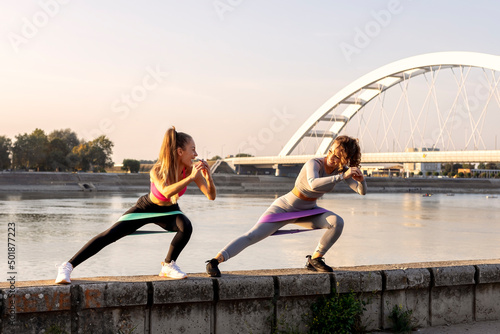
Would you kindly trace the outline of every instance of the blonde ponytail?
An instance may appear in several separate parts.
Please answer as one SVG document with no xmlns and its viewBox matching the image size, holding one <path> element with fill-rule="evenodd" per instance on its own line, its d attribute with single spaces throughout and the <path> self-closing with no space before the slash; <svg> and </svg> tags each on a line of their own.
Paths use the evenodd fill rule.
<svg viewBox="0 0 500 334">
<path fill-rule="evenodd" d="M 162 185 L 167 186 L 179 182 L 178 158 L 177 149 L 180 148 L 184 149 L 185 146 L 192 137 L 182 132 L 178 133 L 173 126 L 167 130 L 164 137 L 159 154 L 159 158 L 153 167 L 153 172 Z M 171 203 L 175 204 L 179 198 L 178 193 L 170 197 Z"/>
</svg>

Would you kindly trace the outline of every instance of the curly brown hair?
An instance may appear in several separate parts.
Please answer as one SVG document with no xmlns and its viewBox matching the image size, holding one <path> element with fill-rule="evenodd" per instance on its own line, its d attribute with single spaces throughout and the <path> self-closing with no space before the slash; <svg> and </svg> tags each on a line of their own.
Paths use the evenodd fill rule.
<svg viewBox="0 0 500 334">
<path fill-rule="evenodd" d="M 361 157 L 361 150 L 359 144 L 359 140 L 355 138 L 352 138 L 348 136 L 343 135 L 337 137 L 332 144 L 332 147 L 336 142 L 338 145 L 338 150 L 341 161 L 342 166 L 356 167 L 360 167 Z"/>
</svg>

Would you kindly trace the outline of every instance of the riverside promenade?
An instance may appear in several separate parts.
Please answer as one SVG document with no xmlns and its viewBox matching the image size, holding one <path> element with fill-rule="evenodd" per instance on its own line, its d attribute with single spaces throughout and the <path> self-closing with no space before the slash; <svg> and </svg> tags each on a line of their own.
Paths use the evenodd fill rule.
<svg viewBox="0 0 500 334">
<path fill-rule="evenodd" d="M 149 173 L 136 174 L 122 173 L 71 173 L 63 172 L 59 173 L 53 172 L 0 172 L 0 192 L 29 192 L 33 191 L 70 192 L 77 191 L 121 192 L 130 191 L 145 192 L 149 191 Z M 500 179 L 487 179 L 483 178 L 465 179 L 414 177 L 409 178 L 366 177 L 370 193 L 465 193 L 500 194 Z M 214 174 L 214 181 L 220 194 L 283 194 L 291 190 L 294 186 L 295 178 L 258 175 Z M 335 192 L 352 192 L 345 183 L 336 185 Z M 197 192 L 195 184 L 188 186 L 188 192 Z"/>
<path fill-rule="evenodd" d="M 74 278 L 72 285 L 54 285 L 53 281 L 6 282 L 0 284 L 3 297 L 0 333 L 43 333 L 51 330 L 55 333 L 272 333 L 276 331 L 306 333 L 311 304 L 332 293 L 344 294 L 353 292 L 366 303 L 361 320 L 368 333 L 390 333 L 393 326 L 388 314 L 396 304 L 411 310 L 418 333 L 500 333 L 500 259 L 495 260 L 419 263 L 335 268 L 333 273 L 316 273 L 301 269 L 224 272 L 222 278 L 210 278 L 203 274 L 190 274 L 186 280 L 171 280 L 153 276 Z"/>
</svg>

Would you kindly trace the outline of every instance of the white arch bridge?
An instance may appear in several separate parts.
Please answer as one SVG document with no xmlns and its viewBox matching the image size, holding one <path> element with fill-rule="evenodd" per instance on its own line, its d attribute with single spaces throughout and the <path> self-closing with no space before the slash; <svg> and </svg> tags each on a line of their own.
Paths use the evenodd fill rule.
<svg viewBox="0 0 500 334">
<path fill-rule="evenodd" d="M 411 57 L 383 66 L 361 77 L 345 87 L 319 107 L 299 128 L 276 156 L 225 159 L 231 165 L 248 165 L 271 166 L 301 164 L 312 157 L 325 155 L 335 138 L 343 134 L 359 138 L 363 152 L 362 163 L 397 163 L 454 162 L 464 163 L 485 162 L 500 163 L 500 150 L 496 150 L 496 138 L 500 116 L 500 95 L 498 87 L 500 80 L 500 56 L 469 52 L 440 52 Z"/>
</svg>

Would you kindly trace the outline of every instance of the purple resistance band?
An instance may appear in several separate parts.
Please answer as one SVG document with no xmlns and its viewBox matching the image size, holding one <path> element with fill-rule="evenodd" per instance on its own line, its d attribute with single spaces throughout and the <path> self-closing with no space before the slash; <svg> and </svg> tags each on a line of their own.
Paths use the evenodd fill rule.
<svg viewBox="0 0 500 334">
<path fill-rule="evenodd" d="M 321 214 L 330 211 L 323 208 L 314 208 L 314 209 L 292 212 L 288 212 L 271 214 L 263 216 L 259 219 L 258 223 L 270 223 L 288 220 L 301 218 Z M 271 235 L 295 234 L 293 233 L 305 232 L 315 230 L 313 229 L 288 229 L 284 230 L 278 230 Z"/>
</svg>

